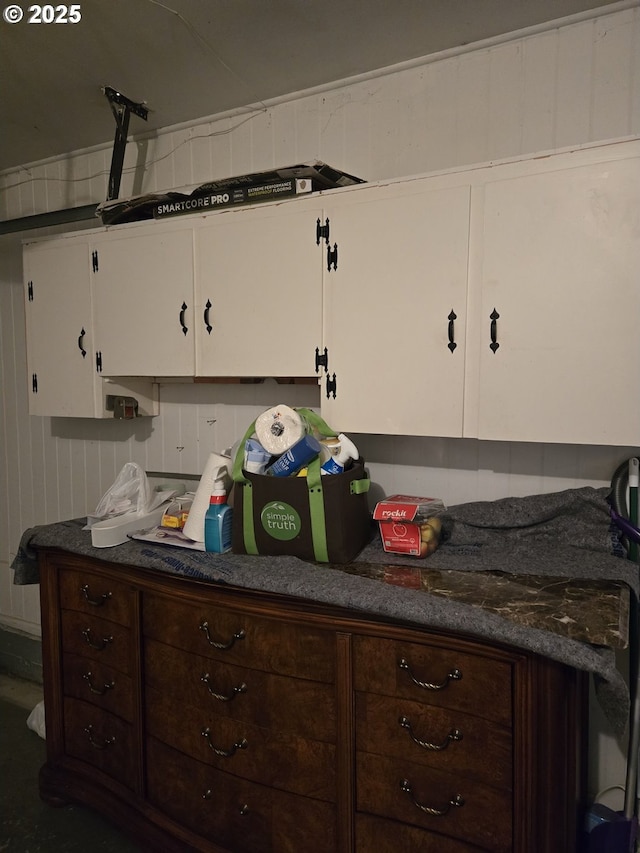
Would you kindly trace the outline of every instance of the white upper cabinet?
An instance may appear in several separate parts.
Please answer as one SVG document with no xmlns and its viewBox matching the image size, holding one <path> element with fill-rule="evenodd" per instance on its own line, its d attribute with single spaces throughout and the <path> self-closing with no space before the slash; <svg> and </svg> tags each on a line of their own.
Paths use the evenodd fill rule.
<svg viewBox="0 0 640 853">
<path fill-rule="evenodd" d="M 30 407 L 35 414 L 77 414 L 101 411 L 104 391 L 95 381 L 95 369 L 101 377 L 316 377 L 320 382 L 323 417 L 343 432 L 466 437 L 493 440 L 636 446 L 640 435 L 640 398 L 637 393 L 640 364 L 640 141 L 631 141 L 382 184 L 356 186 L 303 198 L 157 222 L 122 226 L 29 245 L 25 250 Z"/>
<path fill-rule="evenodd" d="M 307 377 L 315 375 L 315 349 L 322 345 L 322 274 L 323 252 L 316 236 L 317 224 L 322 215 L 322 208 L 315 199 L 311 204 L 307 199 L 217 213 L 201 221 L 195 231 L 196 376 L 220 377 Z"/>
<path fill-rule="evenodd" d="M 92 251 L 92 277 L 96 349 L 100 368 L 104 376 L 191 376 L 194 369 L 193 274 L 193 230 L 182 222 L 173 222 L 169 225 L 161 224 L 122 227 L 104 234 L 96 241 Z"/>
<path fill-rule="evenodd" d="M 29 404 L 29 414 L 41 416 L 91 418 L 120 418 L 158 414 L 157 386 L 146 380 L 125 379 L 121 383 L 105 379 L 99 371 L 93 324 L 92 295 L 92 246 L 96 232 L 87 232 L 74 236 L 48 239 L 28 244 L 23 248 Z"/>
<path fill-rule="evenodd" d="M 68 238 L 26 245 L 24 251 L 25 302 L 29 398 L 29 413 L 35 415 L 95 417 L 98 394 L 95 388 L 95 368 L 89 275 L 90 255 L 87 239 Z"/>
<path fill-rule="evenodd" d="M 469 357 L 465 434 L 479 438 L 524 441 L 624 445 L 635 446 L 640 439 L 640 397 L 637 392 L 640 361 L 640 160 L 637 149 L 611 147 L 600 152 L 580 152 L 570 158 L 549 159 L 549 167 L 537 164 L 533 173 L 491 181 L 478 191 L 478 205 L 474 204 L 474 246 L 478 249 L 471 270 L 471 291 L 474 310 L 471 320 L 477 357 Z"/>
<path fill-rule="evenodd" d="M 325 205 L 330 229 L 328 251 L 337 253 L 336 264 L 325 265 L 325 342 L 329 368 L 321 386 L 322 411 L 328 423 L 339 430 L 371 433 L 462 436 L 463 408 L 470 187 L 463 179 L 451 186 L 426 179 L 387 186 L 364 188 L 327 198 Z"/>
</svg>

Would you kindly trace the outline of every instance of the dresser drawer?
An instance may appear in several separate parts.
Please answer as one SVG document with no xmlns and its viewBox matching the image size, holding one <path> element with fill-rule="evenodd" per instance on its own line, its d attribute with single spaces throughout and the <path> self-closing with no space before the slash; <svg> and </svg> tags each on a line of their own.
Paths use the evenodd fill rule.
<svg viewBox="0 0 640 853">
<path fill-rule="evenodd" d="M 510 663 L 482 656 L 428 645 L 360 636 L 354 638 L 354 689 L 427 702 L 432 705 L 454 709 L 495 721 L 503 725 L 512 725 L 512 673 Z"/>
<path fill-rule="evenodd" d="M 131 642 L 130 629 L 119 624 L 77 611 L 63 610 L 61 614 L 63 651 L 80 655 L 116 669 L 126 674 L 131 672 Z"/>
<path fill-rule="evenodd" d="M 404 759 L 440 770 L 461 774 L 461 778 L 474 780 L 498 787 L 512 789 L 512 741 L 510 729 L 493 722 L 458 711 L 403 699 L 367 693 L 356 693 L 356 748 L 360 751 Z"/>
<path fill-rule="evenodd" d="M 149 769 L 149 802 L 173 819 L 205 837 L 215 838 L 216 844 L 235 853 L 327 853 L 337 849 L 335 809 L 331 804 L 271 789 L 234 777 L 188 757 L 150 737 L 147 743 L 147 758 Z"/>
<path fill-rule="evenodd" d="M 123 784 L 132 790 L 136 790 L 135 757 L 135 744 L 131 726 L 119 717 L 98 708 L 91 704 L 71 698 L 64 698 L 64 733 L 66 754 L 85 762 Z"/>
<path fill-rule="evenodd" d="M 71 697 L 81 699 L 119 716 L 128 722 L 133 720 L 133 688 L 131 678 L 120 671 L 86 657 L 70 653 L 63 655 L 63 667 L 64 695 Z"/>
<path fill-rule="evenodd" d="M 179 703 L 185 703 L 209 712 L 256 724 L 261 727 L 277 731 L 285 730 L 290 733 L 332 743 L 336 741 L 336 699 L 333 685 L 295 678 L 286 677 L 224 663 L 147 639 L 145 643 L 145 681 L 148 686 Z"/>
<path fill-rule="evenodd" d="M 355 853 L 427 853 L 483 853 L 484 848 L 458 840 L 424 830 L 414 826 L 363 814 L 357 814 L 355 821 Z"/>
<path fill-rule="evenodd" d="M 89 614 L 95 614 L 105 619 L 127 626 L 131 626 L 133 596 L 132 587 L 125 582 L 118 581 L 91 573 L 65 569 L 60 571 L 59 584 L 61 607 L 67 609 Z"/>
<path fill-rule="evenodd" d="M 335 749 L 333 745 L 294 735 L 286 731 L 273 732 L 250 723 L 216 715 L 211 712 L 175 701 L 148 687 L 146 691 L 146 721 L 147 733 L 180 751 L 230 774 L 283 790 L 323 800 L 335 801 L 336 791 Z"/>
<path fill-rule="evenodd" d="M 143 604 L 143 625 L 145 637 L 217 660 L 283 675 L 289 675 L 329 683 L 335 681 L 335 636 L 332 632 L 310 629 L 221 607 L 198 604 L 191 605 L 158 596 L 147 595 Z"/>
<path fill-rule="evenodd" d="M 401 759 L 389 758 L 358 752 L 356 756 L 356 797 L 358 810 L 416 826 L 478 846 L 494 853 L 509 853 L 512 849 L 512 799 L 509 793 L 466 779 L 462 775 L 443 772 Z"/>
</svg>

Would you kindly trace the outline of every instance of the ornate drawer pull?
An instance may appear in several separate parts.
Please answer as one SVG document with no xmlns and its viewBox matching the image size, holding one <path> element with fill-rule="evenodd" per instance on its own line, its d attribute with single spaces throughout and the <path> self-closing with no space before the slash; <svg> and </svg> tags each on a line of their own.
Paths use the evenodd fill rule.
<svg viewBox="0 0 640 853">
<path fill-rule="evenodd" d="M 401 716 L 399 719 L 399 723 L 403 728 L 407 729 L 411 738 L 416 744 L 425 749 L 431 751 L 441 751 L 447 748 L 451 742 L 462 740 L 463 734 L 457 729 L 452 729 L 446 736 L 444 740 L 441 744 L 437 744 L 420 740 L 414 735 L 411 723 L 407 717 Z"/>
<path fill-rule="evenodd" d="M 226 702 L 233 700 L 238 694 L 245 693 L 247 690 L 247 685 L 243 683 L 236 687 L 233 687 L 230 695 L 226 695 L 214 692 L 210 684 L 210 677 L 209 673 L 205 673 L 200 680 L 205 684 L 208 691 L 212 697 L 218 700 Z"/>
<path fill-rule="evenodd" d="M 199 629 L 204 632 L 208 643 L 215 648 L 222 650 L 227 650 L 232 648 L 236 641 L 244 639 L 245 635 L 245 631 L 242 629 L 235 633 L 229 642 L 225 643 L 214 641 L 211 637 L 209 630 L 209 625 L 206 620 L 201 622 Z"/>
<path fill-rule="evenodd" d="M 103 606 L 108 600 L 112 598 L 112 593 L 110 592 L 103 593 L 98 599 L 93 599 L 89 597 L 89 586 L 90 585 L 86 584 L 81 587 L 81 592 L 88 603 L 93 606 Z"/>
<path fill-rule="evenodd" d="M 247 740 L 243 738 L 242 740 L 235 743 L 233 745 L 228 751 L 214 746 L 211 740 L 211 733 L 210 728 L 206 727 L 201 731 L 201 735 L 206 738 L 208 745 L 216 755 L 223 757 L 230 757 L 234 755 L 237 750 L 245 749 L 249 746 Z"/>
<path fill-rule="evenodd" d="M 423 682 L 417 679 L 410 670 L 409 662 L 403 658 L 397 663 L 400 669 L 407 671 L 412 681 L 418 686 L 424 689 L 435 691 L 445 689 L 451 681 L 461 680 L 462 674 L 460 670 L 456 668 L 449 672 L 444 681 L 437 683 Z"/>
<path fill-rule="evenodd" d="M 100 695 L 105 695 L 107 691 L 115 687 L 115 682 L 111 681 L 110 683 L 105 682 L 102 687 L 102 688 L 94 686 L 92 682 L 92 672 L 88 671 L 87 673 L 83 674 L 82 678 L 87 681 L 90 691 L 95 694 Z"/>
<path fill-rule="evenodd" d="M 238 808 L 238 814 L 245 817 L 249 812 L 249 807 L 246 803 Z M 202 795 L 202 799 L 208 800 L 213 798 L 213 793 L 211 789 L 207 789 Z"/>
<path fill-rule="evenodd" d="M 452 807 L 460 807 L 464 805 L 464 799 L 458 794 L 451 798 L 444 808 L 439 809 L 421 804 L 414 798 L 412 788 L 410 783 L 407 779 L 403 779 L 400 783 L 401 790 L 408 794 L 412 802 L 417 808 L 426 813 L 433 816 L 446 816 Z"/>
<path fill-rule="evenodd" d="M 89 742 L 94 748 L 102 750 L 113 744 L 116 740 L 115 736 L 107 737 L 99 741 L 94 738 L 92 725 L 88 725 L 82 730 L 87 734 Z"/>
<path fill-rule="evenodd" d="M 87 628 L 82 631 L 82 633 L 88 645 L 94 649 L 101 651 L 105 649 L 107 645 L 113 642 L 113 636 L 103 637 L 101 641 L 92 640 L 91 635 L 91 628 Z"/>
</svg>

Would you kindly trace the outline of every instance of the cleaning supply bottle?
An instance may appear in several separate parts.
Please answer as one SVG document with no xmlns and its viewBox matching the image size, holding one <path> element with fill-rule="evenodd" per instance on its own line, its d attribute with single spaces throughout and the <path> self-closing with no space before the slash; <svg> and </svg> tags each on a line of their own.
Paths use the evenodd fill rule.
<svg viewBox="0 0 640 853">
<path fill-rule="evenodd" d="M 357 460 L 359 456 L 358 448 L 354 444 L 345 434 L 341 433 L 335 438 L 327 439 L 323 441 L 326 456 L 322 459 L 321 470 L 321 474 L 331 474 L 342 473 L 346 465 L 349 460 Z"/>
<path fill-rule="evenodd" d="M 204 530 L 205 552 L 222 553 L 231 550 L 232 530 L 232 509 L 227 503 L 227 497 L 225 489 L 220 487 L 220 481 L 215 481 L 214 489 L 210 499 L 210 505 L 205 515 Z"/>
<path fill-rule="evenodd" d="M 321 446 L 317 439 L 310 435 L 306 434 L 290 448 L 279 457 L 271 466 L 267 468 L 265 473 L 270 476 L 285 477 L 295 474 L 310 461 L 320 454 Z"/>
</svg>

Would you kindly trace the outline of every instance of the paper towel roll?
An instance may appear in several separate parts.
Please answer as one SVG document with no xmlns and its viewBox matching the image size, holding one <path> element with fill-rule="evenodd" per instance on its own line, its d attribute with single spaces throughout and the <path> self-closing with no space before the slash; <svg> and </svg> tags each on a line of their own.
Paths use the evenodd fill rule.
<svg viewBox="0 0 640 853">
<path fill-rule="evenodd" d="M 268 453 L 275 455 L 280 455 L 285 452 L 303 437 L 305 433 L 305 427 L 299 414 L 293 409 L 285 405 L 280 405 L 269 409 L 260 415 L 255 421 L 255 433 L 258 440 Z"/>
<path fill-rule="evenodd" d="M 223 481 L 225 489 L 229 489 L 231 482 L 229 471 L 230 458 L 212 451 L 208 459 L 203 472 L 187 519 L 183 531 L 185 536 L 195 541 L 204 542 L 204 528 L 205 516 L 210 504 L 210 500 L 216 481 Z"/>
</svg>

